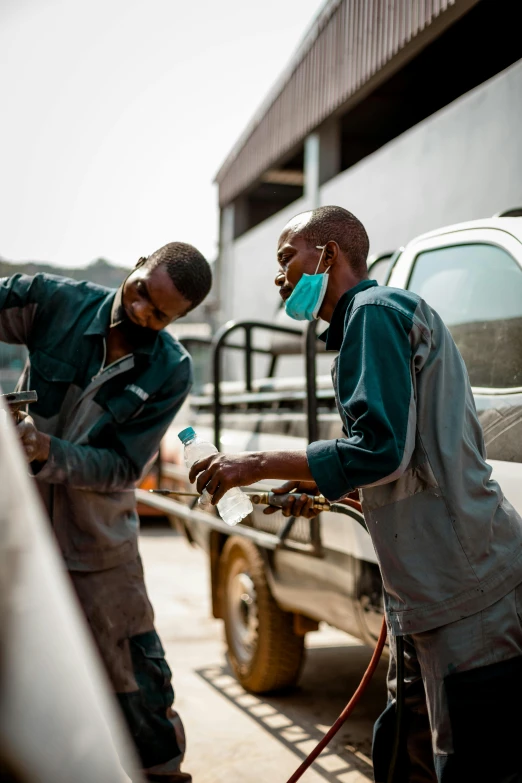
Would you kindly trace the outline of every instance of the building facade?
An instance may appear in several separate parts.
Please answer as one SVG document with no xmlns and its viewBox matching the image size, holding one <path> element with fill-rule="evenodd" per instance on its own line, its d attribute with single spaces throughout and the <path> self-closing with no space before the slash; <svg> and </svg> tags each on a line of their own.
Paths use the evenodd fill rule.
<svg viewBox="0 0 522 783">
<path fill-rule="evenodd" d="M 489 216 L 501 210 L 522 205 L 522 38 L 516 33 L 516 0 L 330 0 L 324 7 L 289 66 L 217 174 L 221 214 L 220 249 L 217 272 L 220 319 L 273 318 L 278 306 L 273 281 L 277 268 L 275 251 L 278 235 L 288 219 L 300 211 L 327 204 L 340 204 L 356 214 L 368 228 L 372 254 L 394 250 L 416 235 L 442 225 Z"/>
</svg>

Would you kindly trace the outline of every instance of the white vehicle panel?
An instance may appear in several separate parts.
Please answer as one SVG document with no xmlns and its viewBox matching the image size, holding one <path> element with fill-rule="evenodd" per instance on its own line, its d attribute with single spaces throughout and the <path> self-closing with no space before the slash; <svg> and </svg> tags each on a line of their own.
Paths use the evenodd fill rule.
<svg viewBox="0 0 522 783">
<path fill-rule="evenodd" d="M 378 563 L 373 545 L 370 536 L 358 522 L 346 515 L 324 512 L 321 516 L 321 540 L 324 547 L 345 554 L 374 563 Z"/>
<path fill-rule="evenodd" d="M 492 477 L 498 482 L 502 489 L 504 495 L 511 504 L 522 516 L 522 467 L 521 463 L 492 460 L 487 460 L 493 469 Z"/>
</svg>

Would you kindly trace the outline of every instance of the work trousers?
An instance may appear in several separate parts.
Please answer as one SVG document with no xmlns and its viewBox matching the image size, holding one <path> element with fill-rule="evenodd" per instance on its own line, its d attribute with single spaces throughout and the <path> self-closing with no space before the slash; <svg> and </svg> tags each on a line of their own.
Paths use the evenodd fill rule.
<svg viewBox="0 0 522 783">
<path fill-rule="evenodd" d="M 185 750 L 185 736 L 180 718 L 172 708 L 174 694 L 171 682 L 171 673 L 159 638 L 154 628 L 154 615 L 145 587 L 141 560 L 137 558 L 129 563 L 110 569 L 94 572 L 70 572 L 73 585 L 87 619 L 118 700 L 148 780 L 166 783 L 190 782 L 190 776 L 179 772 Z"/>
<path fill-rule="evenodd" d="M 395 780 L 400 783 L 522 783 L 522 584 L 501 600 L 481 612 L 427 632 L 404 636 L 405 688 L 404 732 Z M 390 663 L 388 677 L 388 706 L 375 724 L 373 749 L 375 783 L 386 783 L 395 733 L 396 663 L 396 641 L 393 635 L 390 639 Z"/>
</svg>

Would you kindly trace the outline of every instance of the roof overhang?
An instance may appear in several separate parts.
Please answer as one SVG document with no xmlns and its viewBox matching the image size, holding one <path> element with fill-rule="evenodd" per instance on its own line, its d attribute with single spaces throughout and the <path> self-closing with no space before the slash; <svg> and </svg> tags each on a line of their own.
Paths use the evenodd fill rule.
<svg viewBox="0 0 522 783">
<path fill-rule="evenodd" d="M 476 4 L 479 0 L 328 0 L 282 75 L 261 106 L 217 173 L 215 180 L 219 186 L 219 203 L 223 208 L 263 178 L 277 176 L 268 170 L 280 171 L 278 164 L 293 153 L 308 135 L 330 117 L 347 111 L 361 101 L 379 85 L 400 69 L 433 40 Z"/>
</svg>

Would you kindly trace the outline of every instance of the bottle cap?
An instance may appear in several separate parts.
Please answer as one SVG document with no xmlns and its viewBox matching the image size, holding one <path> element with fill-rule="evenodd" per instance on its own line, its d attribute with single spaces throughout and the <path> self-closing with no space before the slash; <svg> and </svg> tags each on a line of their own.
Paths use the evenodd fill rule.
<svg viewBox="0 0 522 783">
<path fill-rule="evenodd" d="M 191 440 L 196 437 L 196 432 L 192 427 L 188 427 L 177 434 L 181 442 L 185 444 Z"/>
</svg>

